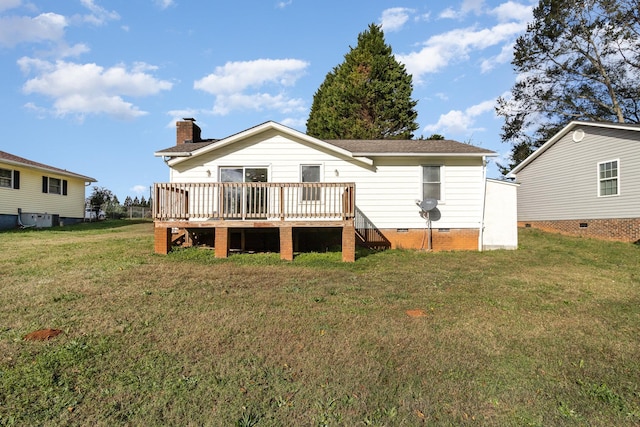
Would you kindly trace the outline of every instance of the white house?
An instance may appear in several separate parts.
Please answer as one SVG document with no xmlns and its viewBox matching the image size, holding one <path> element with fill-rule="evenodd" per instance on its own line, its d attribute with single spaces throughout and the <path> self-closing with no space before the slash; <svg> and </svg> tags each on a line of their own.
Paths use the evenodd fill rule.
<svg viewBox="0 0 640 427">
<path fill-rule="evenodd" d="M 484 233 L 487 217 L 504 216 L 504 206 L 515 206 L 515 193 L 506 192 L 499 205 L 485 203 L 487 158 L 497 155 L 489 150 L 449 140 L 321 140 L 271 121 L 218 140 L 203 140 L 193 118 L 177 122 L 177 145 L 156 152 L 169 166 L 169 183 L 156 183 L 154 195 L 154 211 L 157 253 L 166 253 L 171 246 L 172 236 L 169 230 L 177 228 L 187 230 L 187 239 L 206 240 L 216 248 L 216 256 L 225 257 L 235 244 L 244 245 L 258 229 L 279 238 L 281 257 L 292 260 L 294 250 L 303 246 L 313 233 L 337 230 L 345 261 L 354 261 L 354 243 L 379 247 L 443 250 L 483 250 L 487 236 L 492 239 L 487 248 L 516 248 L 518 237 L 492 229 Z M 426 198 L 436 205 L 427 215 L 418 205 Z M 506 228 L 516 229 L 515 216 L 511 222 L 499 221 Z M 208 228 L 211 236 L 204 237 Z"/>
<path fill-rule="evenodd" d="M 598 238 L 634 242 L 640 241 L 640 126 L 634 124 L 572 121 L 510 172 L 519 184 L 518 195 L 518 220 L 520 226 L 540 228 L 549 231 Z"/>
<path fill-rule="evenodd" d="M 0 229 L 14 228 L 20 225 L 27 227 L 33 226 L 42 227 L 57 225 L 62 221 L 66 223 L 71 223 L 83 220 L 85 203 L 85 184 L 97 181 L 93 178 L 23 158 L 0 150 Z"/>
</svg>

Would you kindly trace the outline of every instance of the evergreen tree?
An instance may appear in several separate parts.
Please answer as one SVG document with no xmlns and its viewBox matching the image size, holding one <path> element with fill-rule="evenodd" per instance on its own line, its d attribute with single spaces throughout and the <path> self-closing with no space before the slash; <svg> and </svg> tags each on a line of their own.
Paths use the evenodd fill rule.
<svg viewBox="0 0 640 427">
<path fill-rule="evenodd" d="M 511 165 L 500 167 L 504 174 L 517 165 L 571 120 L 609 121 L 639 123 L 640 119 L 640 19 L 637 0 L 540 0 L 534 11 L 534 20 L 516 43 L 513 62 L 514 68 L 519 75 L 509 98 L 499 98 L 496 112 L 505 118 L 501 139 L 512 144 Z"/>
<path fill-rule="evenodd" d="M 315 94 L 307 124 L 307 134 L 322 139 L 412 139 L 414 131 L 418 129 L 416 106 L 417 102 L 411 99 L 413 87 L 411 75 L 407 74 L 404 65 L 397 62 L 392 53 L 392 48 L 385 43 L 383 31 L 378 25 L 371 24 L 367 31 L 359 34 L 357 47 L 353 48 L 345 55 L 345 61 L 327 74 L 325 80 Z"/>
</svg>

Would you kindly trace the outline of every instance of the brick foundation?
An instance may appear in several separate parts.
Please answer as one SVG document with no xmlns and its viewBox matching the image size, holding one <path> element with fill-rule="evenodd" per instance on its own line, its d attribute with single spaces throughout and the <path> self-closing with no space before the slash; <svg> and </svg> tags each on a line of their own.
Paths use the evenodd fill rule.
<svg viewBox="0 0 640 427">
<path fill-rule="evenodd" d="M 229 251 L 229 229 L 226 227 L 215 227 L 215 258 L 227 258 Z"/>
<path fill-rule="evenodd" d="M 431 250 L 436 251 L 473 250 L 478 250 L 479 229 L 437 229 L 435 228 L 431 230 Z M 425 229 L 382 229 L 381 232 L 390 243 L 392 249 L 429 249 L 429 231 Z"/>
<path fill-rule="evenodd" d="M 544 221 L 518 221 L 518 227 L 531 227 L 545 231 L 577 236 L 609 240 L 628 242 L 640 242 L 640 218 L 627 218 L 625 219 L 586 219 L 566 220 Z"/>
<path fill-rule="evenodd" d="M 342 234 L 342 262 L 355 262 L 355 250 L 356 242 L 355 229 L 352 225 L 348 227 L 343 227 Z"/>
<path fill-rule="evenodd" d="M 279 231 L 280 239 L 280 256 L 282 260 L 292 261 L 294 256 L 293 243 L 293 227 L 280 227 Z"/>
</svg>

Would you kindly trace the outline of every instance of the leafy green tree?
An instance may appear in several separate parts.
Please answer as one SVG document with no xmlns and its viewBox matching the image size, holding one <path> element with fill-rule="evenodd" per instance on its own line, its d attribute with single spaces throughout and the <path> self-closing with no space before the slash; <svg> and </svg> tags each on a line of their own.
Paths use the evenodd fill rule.
<svg viewBox="0 0 640 427">
<path fill-rule="evenodd" d="M 315 94 L 307 124 L 307 134 L 324 139 L 412 139 L 414 131 L 418 129 L 416 106 L 417 102 L 411 99 L 413 87 L 411 75 L 407 74 L 405 67 L 394 59 L 391 47 L 385 43 L 383 31 L 378 25 L 371 24 L 367 30 L 359 34 L 357 46 L 348 52 L 343 63 L 335 67 L 327 76 Z"/>
<path fill-rule="evenodd" d="M 87 198 L 86 203 L 97 216 L 98 212 L 105 207 L 107 203 L 111 202 L 115 196 L 113 194 L 111 191 L 104 187 L 94 186 L 92 190 L 92 194 Z"/>
<path fill-rule="evenodd" d="M 445 137 L 443 135 L 439 134 L 433 134 L 426 138 L 428 140 L 445 140 Z"/>
<path fill-rule="evenodd" d="M 505 120 L 501 135 L 502 140 L 512 144 L 511 164 L 500 167 L 503 173 L 513 168 L 571 120 L 607 121 L 639 123 L 640 118 L 640 16 L 637 0 L 540 0 L 533 13 L 534 17 L 525 34 L 517 39 L 512 63 L 519 76 L 509 96 L 499 98 L 496 111 Z"/>
</svg>

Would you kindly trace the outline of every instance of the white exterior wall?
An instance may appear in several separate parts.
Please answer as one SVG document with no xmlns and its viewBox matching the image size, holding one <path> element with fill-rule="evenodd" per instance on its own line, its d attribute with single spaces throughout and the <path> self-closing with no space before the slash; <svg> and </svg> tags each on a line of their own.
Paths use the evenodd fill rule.
<svg viewBox="0 0 640 427">
<path fill-rule="evenodd" d="M 518 192 L 518 221 L 525 221 L 622 218 L 634 218 L 640 216 L 640 132 L 632 131 L 600 128 L 589 126 L 576 126 L 586 133 L 581 142 L 574 142 L 572 138 L 573 131 L 568 133 L 525 167 L 517 175 L 517 181 L 520 185 Z M 598 197 L 598 163 L 613 160 L 619 160 L 620 194 L 616 196 Z"/>
<path fill-rule="evenodd" d="M 321 165 L 322 182 L 356 182 L 356 205 L 378 229 L 423 228 L 424 224 L 415 201 L 421 198 L 422 165 L 443 165 L 443 189 L 444 199 L 439 206 L 440 219 L 433 221 L 433 228 L 479 228 L 482 212 L 482 200 L 484 191 L 482 158 L 473 159 L 453 158 L 373 158 L 375 166 L 369 166 L 345 157 L 337 157 L 335 152 L 326 151 L 310 144 L 273 133 L 264 133 L 256 139 L 236 142 L 229 148 L 222 148 L 175 165 L 171 170 L 170 182 L 219 182 L 219 167 L 264 167 L 269 169 L 269 182 L 301 182 L 300 165 L 305 164 Z"/>
<path fill-rule="evenodd" d="M 494 180 L 487 180 L 486 184 L 485 213 L 482 249 L 486 250 L 497 249 L 517 249 L 518 241 L 517 216 L 517 201 L 516 203 L 518 185 L 513 183 Z"/>
<path fill-rule="evenodd" d="M 18 207 L 25 213 L 47 213 L 69 218 L 84 218 L 85 192 L 85 184 L 83 180 L 57 174 L 4 163 L 0 162 L 0 168 L 20 171 L 20 189 L 13 189 L 0 187 L 0 214 L 17 215 Z M 67 196 L 59 194 L 42 193 L 42 179 L 43 175 L 68 181 Z"/>
</svg>

